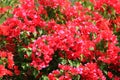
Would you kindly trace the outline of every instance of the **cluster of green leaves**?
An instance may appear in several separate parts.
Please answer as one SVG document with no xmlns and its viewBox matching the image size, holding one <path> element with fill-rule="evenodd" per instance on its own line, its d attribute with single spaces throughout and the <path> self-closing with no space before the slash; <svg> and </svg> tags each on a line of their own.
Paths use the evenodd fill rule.
<svg viewBox="0 0 120 80">
<path fill-rule="evenodd" d="M 60 12 L 60 8 L 59 7 L 55 8 L 54 9 L 50 7 L 46 7 L 45 9 L 46 9 L 48 16 L 42 15 L 41 16 L 45 21 L 49 21 L 49 20 L 53 19 L 59 24 L 65 24 L 65 20 L 63 19 L 65 19 L 65 15 Z"/>
</svg>

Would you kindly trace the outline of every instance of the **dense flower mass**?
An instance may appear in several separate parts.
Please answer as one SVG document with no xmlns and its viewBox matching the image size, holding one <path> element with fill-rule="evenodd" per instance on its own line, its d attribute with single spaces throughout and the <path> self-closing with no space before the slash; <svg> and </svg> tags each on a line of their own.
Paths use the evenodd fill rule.
<svg viewBox="0 0 120 80">
<path fill-rule="evenodd" d="M 120 80 L 120 5 L 120 0 L 77 0 L 79 1 L 71 0 L 19 0 L 19 4 L 14 9 L 12 13 L 12 17 L 5 20 L 0 26 L 0 79 L 6 79 L 8 78 L 17 80 L 22 79 L 20 80 L 27 79 L 31 78 L 31 80 L 38 80 L 36 79 L 45 80 Z"/>
<path fill-rule="evenodd" d="M 15 70 L 14 67 L 15 66 L 13 58 L 13 54 L 10 52 L 5 51 L 7 52 L 4 51 L 0 51 L 0 69 L 1 73 L 0 71 L 0 77 L 5 76 L 3 75 L 7 75 L 12 76 L 14 74 L 11 72 Z M 17 69 L 16 69 L 16 70 L 20 71 Z M 7 69 L 6 70 L 6 68 L 7 68 Z"/>
</svg>

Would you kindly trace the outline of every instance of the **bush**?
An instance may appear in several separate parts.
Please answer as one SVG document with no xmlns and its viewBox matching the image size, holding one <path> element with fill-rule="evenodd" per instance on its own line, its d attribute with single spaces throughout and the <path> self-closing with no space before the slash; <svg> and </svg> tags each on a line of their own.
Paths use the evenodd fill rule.
<svg viewBox="0 0 120 80">
<path fill-rule="evenodd" d="M 75 0 L 46 0 L 20 0 L 12 9 L 10 13 L 6 13 L 4 6 L 0 9 L 4 11 L 2 11 L 0 15 L 5 14 L 12 15 L 5 17 L 8 19 L 2 20 L 0 27 L 0 76 L 1 80 L 29 80 L 27 79 L 34 80 L 119 80 L 120 78 L 120 5 L 120 1 L 118 0 Z"/>
</svg>

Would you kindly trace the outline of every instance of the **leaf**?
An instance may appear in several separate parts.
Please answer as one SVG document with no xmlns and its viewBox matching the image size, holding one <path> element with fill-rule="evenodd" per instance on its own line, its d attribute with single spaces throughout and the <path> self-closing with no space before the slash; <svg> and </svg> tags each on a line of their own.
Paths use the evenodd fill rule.
<svg viewBox="0 0 120 80">
<path fill-rule="evenodd" d="M 49 80 L 47 76 L 43 75 L 42 76 L 39 80 Z"/>
<path fill-rule="evenodd" d="M 61 64 L 66 64 L 67 62 L 67 60 L 63 58 L 61 58 Z"/>
<path fill-rule="evenodd" d="M 75 75 L 77 76 L 73 76 L 72 79 L 73 80 L 80 80 L 80 75 Z"/>
<path fill-rule="evenodd" d="M 39 71 L 35 69 L 34 68 L 33 73 L 34 77 L 36 77 L 38 75 Z"/>
<path fill-rule="evenodd" d="M 32 49 L 31 48 L 27 48 L 29 49 L 26 51 L 26 53 L 28 56 L 29 57 L 30 57 L 32 53 Z"/>
<path fill-rule="evenodd" d="M 21 65 L 24 71 L 25 70 L 29 67 L 29 64 L 27 63 L 22 63 L 22 65 Z"/>
<path fill-rule="evenodd" d="M 0 13 L 0 23 L 1 25 L 6 19 L 5 15 L 2 15 L 2 17 Z"/>
<path fill-rule="evenodd" d="M 80 64 L 79 60 L 68 60 L 68 63 L 71 65 L 69 66 L 78 67 Z"/>
<path fill-rule="evenodd" d="M 108 48 L 108 44 L 107 41 L 106 41 L 103 39 L 97 44 L 96 45 L 97 50 L 100 50 L 102 52 L 106 52 L 107 48 Z"/>
</svg>

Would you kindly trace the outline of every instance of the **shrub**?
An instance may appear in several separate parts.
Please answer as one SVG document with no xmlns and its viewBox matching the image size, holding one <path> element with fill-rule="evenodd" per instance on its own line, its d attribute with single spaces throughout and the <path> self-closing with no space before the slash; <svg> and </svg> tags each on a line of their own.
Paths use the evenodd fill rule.
<svg viewBox="0 0 120 80">
<path fill-rule="evenodd" d="M 1 79 L 26 80 L 30 79 L 31 80 L 89 80 L 119 80 L 120 78 L 120 20 L 120 1 L 118 0 L 75 0 L 77 1 L 72 0 L 72 2 L 68 0 L 20 0 L 19 4 L 13 9 L 12 16 L 6 19 L 0 26 L 0 71 L 0 75 Z"/>
</svg>

